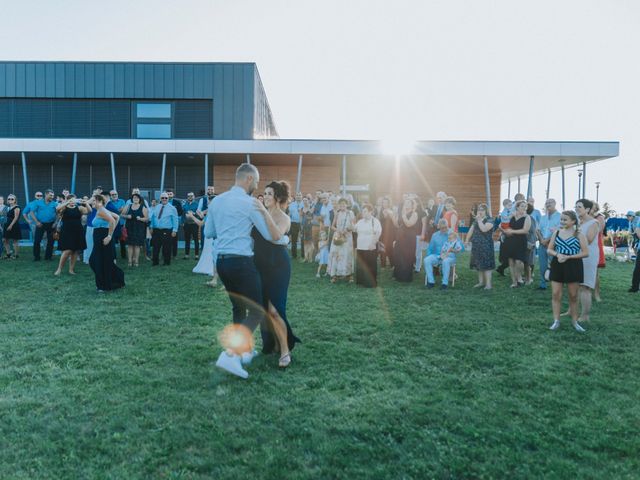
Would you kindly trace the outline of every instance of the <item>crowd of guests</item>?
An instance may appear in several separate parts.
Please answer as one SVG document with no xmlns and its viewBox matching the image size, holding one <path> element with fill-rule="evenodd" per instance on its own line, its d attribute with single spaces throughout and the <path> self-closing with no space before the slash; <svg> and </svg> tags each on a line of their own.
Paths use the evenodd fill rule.
<svg viewBox="0 0 640 480">
<path fill-rule="evenodd" d="M 558 212 L 555 199 L 546 199 L 543 213 L 535 209 L 535 200 L 520 194 L 504 200 L 500 214 L 494 219 L 486 204 L 474 205 L 465 234 L 458 232 L 462 222 L 456 208 L 456 199 L 441 192 L 423 204 L 416 194 L 405 194 L 398 205 L 384 195 L 371 204 L 365 195 L 357 202 L 352 196 L 317 190 L 315 194 L 296 193 L 294 198 L 283 204 L 288 217 L 291 258 L 318 265 L 315 276 L 328 276 L 332 284 L 342 281 L 376 288 L 378 281 L 378 268 L 391 268 L 393 277 L 397 282 L 409 282 L 424 268 L 425 288 L 434 289 L 438 275 L 441 291 L 455 284 L 457 255 L 470 248 L 470 268 L 478 272 L 478 280 L 474 288 L 493 289 L 493 270 L 504 276 L 507 269 L 513 289 L 533 284 L 536 263 L 538 267 L 538 289 L 545 290 L 551 284 L 553 292 L 553 331 L 559 327 L 563 285 L 567 285 L 571 317 L 575 330 L 584 331 L 579 322 L 589 320 L 592 299 L 601 301 L 598 269 L 605 267 L 603 240 L 605 219 L 597 203 L 587 199 L 578 200 L 573 211 Z M 215 188 L 211 185 L 200 199 L 189 191 L 184 201 L 177 200 L 170 188 L 149 204 L 135 187 L 125 202 L 115 190 L 103 191 L 99 186 L 91 196 L 79 198 L 66 189 L 58 196 L 51 189 L 36 193 L 33 201 L 22 208 L 13 194 L 0 198 L 0 217 L 1 253 L 8 259 L 18 257 L 23 221 L 33 241 L 33 260 L 51 261 L 55 249 L 61 253 L 54 275 L 61 275 L 67 264 L 69 274 L 74 275 L 78 259 L 90 264 L 96 275 L 96 290 L 105 291 L 124 286 L 124 273 L 114 264 L 119 252 L 130 268 L 139 267 L 141 254 L 154 265 L 169 265 L 178 256 L 178 231 L 182 227 L 185 242 L 184 258 L 189 260 L 192 247 L 197 261 L 205 243 L 203 229 L 209 205 L 215 197 Z M 640 290 L 640 263 L 637 256 L 630 293 Z M 215 260 L 210 252 L 205 262 L 215 285 Z M 640 223 L 631 221 L 634 235 L 640 235 Z M 498 263 L 496 267 L 495 242 L 499 242 Z M 266 202 L 262 194 L 257 199 Z"/>
</svg>

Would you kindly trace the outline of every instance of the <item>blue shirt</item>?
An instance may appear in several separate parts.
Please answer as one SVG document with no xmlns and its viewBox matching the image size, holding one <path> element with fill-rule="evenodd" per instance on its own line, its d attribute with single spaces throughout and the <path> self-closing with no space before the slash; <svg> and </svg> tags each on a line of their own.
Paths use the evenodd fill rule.
<svg viewBox="0 0 640 480">
<path fill-rule="evenodd" d="M 439 256 L 445 243 L 448 241 L 448 235 L 449 235 L 448 231 L 443 233 L 439 230 L 433 234 L 429 243 L 427 251 L 427 255 L 435 255 Z"/>
<path fill-rule="evenodd" d="M 561 212 L 557 211 L 550 215 L 542 216 L 539 223 L 539 228 L 541 236 L 545 239 L 550 239 L 554 232 L 560 228 L 560 224 Z"/>
<path fill-rule="evenodd" d="M 113 211 L 119 215 L 121 215 L 122 210 L 125 205 L 125 201 L 119 198 L 119 199 L 114 202 L 113 200 L 109 201 L 107 205 L 107 209 L 111 211 Z M 119 221 L 120 226 L 121 225 L 125 225 L 124 224 L 126 220 L 121 217 Z M 114 209 L 108 208 L 110 204 Z"/>
<path fill-rule="evenodd" d="M 28 220 L 29 223 L 33 223 L 31 218 L 28 214 L 32 211 L 35 204 L 38 200 L 32 200 L 31 202 L 27 203 L 27 204 L 21 214 L 27 216 Z"/>
<path fill-rule="evenodd" d="M 301 223 L 300 211 L 303 207 L 303 202 L 294 201 L 290 203 L 289 208 L 289 215 L 292 223 Z"/>
<path fill-rule="evenodd" d="M 541 220 L 542 215 L 541 214 L 539 210 L 534 209 L 530 215 L 531 217 L 535 219 L 537 224 L 539 225 Z"/>
<path fill-rule="evenodd" d="M 256 200 L 245 192 L 241 187 L 234 186 L 228 191 L 215 197 L 211 202 L 206 220 L 204 233 L 206 237 L 215 239 L 214 248 L 218 255 L 231 254 L 253 257 L 253 240 L 251 236 L 251 230 L 254 225 L 263 237 L 269 241 L 273 240 L 263 216 L 257 209 L 255 205 Z M 280 240 L 273 243 L 288 245 L 288 237 L 283 235 Z"/>
<path fill-rule="evenodd" d="M 59 204 L 53 200 L 48 203 L 43 199 L 33 202 L 34 204 L 31 209 L 39 223 L 50 223 L 56 220 L 56 208 Z"/>
<path fill-rule="evenodd" d="M 168 203 L 165 205 L 159 204 L 152 208 L 150 216 L 151 223 L 150 224 L 151 228 L 166 229 L 170 229 L 174 232 L 177 232 L 179 224 L 177 209 Z"/>
<path fill-rule="evenodd" d="M 186 200 L 183 204 L 183 212 L 184 222 L 192 224 L 195 223 L 194 221 L 189 219 L 189 217 L 187 217 L 187 212 L 191 211 L 194 215 L 198 209 L 199 205 L 198 201 L 194 200 L 194 201 L 190 203 Z"/>
</svg>

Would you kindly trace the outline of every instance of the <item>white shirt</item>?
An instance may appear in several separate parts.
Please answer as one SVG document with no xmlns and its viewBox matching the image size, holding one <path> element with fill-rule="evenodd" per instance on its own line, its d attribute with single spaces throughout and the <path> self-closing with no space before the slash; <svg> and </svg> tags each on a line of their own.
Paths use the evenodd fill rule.
<svg viewBox="0 0 640 480">
<path fill-rule="evenodd" d="M 380 237 L 382 229 L 379 220 L 373 216 L 371 219 L 362 219 L 357 222 L 355 228 L 357 235 L 357 250 L 374 250 Z"/>
</svg>

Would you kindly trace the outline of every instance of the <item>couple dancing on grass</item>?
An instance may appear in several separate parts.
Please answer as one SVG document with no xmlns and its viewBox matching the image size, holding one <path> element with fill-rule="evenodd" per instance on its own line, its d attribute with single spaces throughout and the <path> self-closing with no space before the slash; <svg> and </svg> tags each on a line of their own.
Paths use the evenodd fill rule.
<svg viewBox="0 0 640 480">
<path fill-rule="evenodd" d="M 279 367 L 285 368 L 291 363 L 291 351 L 299 340 L 293 333 L 286 315 L 287 292 L 291 273 L 291 263 L 287 249 L 290 220 L 284 211 L 289 197 L 289 185 L 285 182 L 272 182 L 266 186 L 264 193 L 264 205 L 251 195 L 258 188 L 259 172 L 255 166 L 244 162 L 236 171 L 235 185 L 228 191 L 214 198 L 211 203 L 205 223 L 205 236 L 209 239 L 214 239 L 214 250 L 217 257 L 216 270 L 228 293 L 232 305 L 233 324 L 226 327 L 219 337 L 224 349 L 216 363 L 217 367 L 241 378 L 249 378 L 245 368 L 257 354 L 253 347 L 253 331 L 260 325 L 264 354 L 279 352 Z"/>
</svg>

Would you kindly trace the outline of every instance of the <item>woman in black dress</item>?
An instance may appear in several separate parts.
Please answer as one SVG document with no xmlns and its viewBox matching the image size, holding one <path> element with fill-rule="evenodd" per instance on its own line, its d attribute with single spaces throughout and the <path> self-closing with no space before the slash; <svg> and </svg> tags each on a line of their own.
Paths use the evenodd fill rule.
<svg viewBox="0 0 640 480">
<path fill-rule="evenodd" d="M 62 252 L 58 267 L 53 275 L 59 276 L 68 258 L 69 260 L 69 274 L 75 275 L 75 266 L 77 258 L 76 253 L 82 251 L 87 248 L 85 237 L 85 233 L 82 224 L 82 215 L 87 215 L 91 210 L 90 206 L 81 200 L 77 200 L 74 194 L 68 194 L 65 201 L 61 202 L 56 208 L 57 213 L 61 216 L 62 222 L 62 226 L 58 243 L 58 247 Z"/>
<path fill-rule="evenodd" d="M 478 282 L 473 288 L 483 288 L 489 291 L 492 287 L 492 272 L 495 268 L 495 258 L 493 236 L 493 219 L 488 216 L 488 208 L 486 204 L 479 204 L 476 208 L 476 212 L 472 223 L 466 238 L 467 242 L 471 241 L 472 246 L 471 253 L 470 268 L 478 271 Z"/>
<path fill-rule="evenodd" d="M 115 251 L 112 243 L 113 239 L 112 236 L 120 216 L 105 209 L 105 198 L 100 194 L 93 195 L 94 205 L 97 213 L 93 221 L 93 233 L 92 231 L 94 245 L 90 256 L 89 263 L 95 275 L 96 290 L 100 293 L 121 288 L 125 286 L 124 273 L 115 263 Z"/>
<path fill-rule="evenodd" d="M 404 201 L 400 214 L 394 217 L 394 224 L 397 228 L 394 250 L 394 271 L 393 275 L 397 281 L 404 282 L 411 282 L 413 277 L 416 247 L 416 236 L 420 234 L 421 230 L 421 225 L 418 221 L 418 215 L 416 211 L 417 204 L 414 199 L 409 198 Z"/>
<path fill-rule="evenodd" d="M 523 265 L 527 262 L 527 237 L 531 224 L 530 217 L 526 214 L 527 206 L 527 202 L 521 200 L 516 203 L 514 216 L 510 218 L 509 227 L 504 232 L 506 236 L 503 246 L 503 255 L 509 261 L 509 265 L 512 281 L 511 288 L 515 288 L 524 285 L 522 274 Z"/>
<path fill-rule="evenodd" d="M 291 261 L 286 246 L 274 244 L 264 239 L 255 227 L 251 233 L 254 240 L 254 261 L 261 278 L 263 298 L 263 304 L 267 314 L 268 323 L 276 339 L 268 331 L 262 330 L 263 346 L 263 353 L 270 353 L 279 349 L 280 356 L 279 367 L 286 368 L 291 362 L 291 351 L 300 340 L 294 334 L 287 318 L 286 310 L 288 290 L 291 274 Z M 289 195 L 289 186 L 285 181 L 272 182 L 266 186 L 264 194 L 264 204 L 266 211 L 262 210 L 270 230 L 278 229 L 280 234 L 286 233 L 290 227 L 290 218 L 284 213 Z"/>
<path fill-rule="evenodd" d="M 384 197 L 381 202 L 381 209 L 379 219 L 382 228 L 382 232 L 380 240 L 384 247 L 384 249 L 380 249 L 380 262 L 382 268 L 386 267 L 388 259 L 389 267 L 393 265 L 392 257 L 393 249 L 393 245 L 396 235 L 396 226 L 394 223 L 394 213 L 391 206 L 390 198 Z"/>
<path fill-rule="evenodd" d="M 128 267 L 134 266 L 138 268 L 139 264 L 140 249 L 145 245 L 147 224 L 149 220 L 148 211 L 141 196 L 137 193 L 133 193 L 131 199 L 131 203 L 125 207 L 122 217 L 126 219 L 127 239 L 127 249 Z"/>
<path fill-rule="evenodd" d="M 19 241 L 21 238 L 21 233 L 19 223 L 21 208 L 17 205 L 17 201 L 15 195 L 11 194 L 7 198 L 8 208 L 3 240 L 5 251 L 5 258 L 18 258 L 19 248 Z"/>
</svg>

